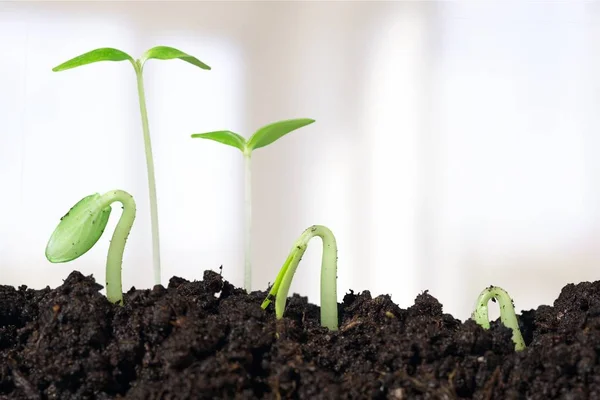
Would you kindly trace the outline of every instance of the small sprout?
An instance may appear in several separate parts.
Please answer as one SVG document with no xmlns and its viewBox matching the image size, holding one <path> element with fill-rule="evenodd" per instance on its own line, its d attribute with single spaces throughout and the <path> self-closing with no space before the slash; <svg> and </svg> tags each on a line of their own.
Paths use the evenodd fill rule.
<svg viewBox="0 0 600 400">
<path fill-rule="evenodd" d="M 280 270 L 270 291 L 267 297 L 263 302 L 261 306 L 264 310 L 275 297 L 275 304 L 276 318 L 280 320 L 283 316 L 289 291 L 293 277 L 303 255 L 307 248 L 308 242 L 315 236 L 321 237 L 323 244 L 323 248 L 321 270 L 321 325 L 333 331 L 338 330 L 337 287 L 336 279 L 337 267 L 337 246 L 335 238 L 333 234 L 327 227 L 319 225 L 315 225 L 306 229 L 294 245 L 288 257 Z"/>
<path fill-rule="evenodd" d="M 500 308 L 501 322 L 513 331 L 512 339 L 515 344 L 515 350 L 520 351 L 525 348 L 525 344 L 519 328 L 519 326 L 514 307 L 513 301 L 505 290 L 499 287 L 490 286 L 481 292 L 477 300 L 476 307 L 471 317 L 474 321 L 485 329 L 489 329 L 490 325 L 488 313 L 488 304 L 489 300 L 497 300 Z"/>
<path fill-rule="evenodd" d="M 160 248 L 159 235 L 156 188 L 153 158 L 143 81 L 143 68 L 146 61 L 150 59 L 168 60 L 173 59 L 179 59 L 205 70 L 210 70 L 211 68 L 196 58 L 172 47 L 162 46 L 157 46 L 146 51 L 139 60 L 135 60 L 128 54 L 120 50 L 112 48 L 99 48 L 80 55 L 59 65 L 51 70 L 55 72 L 62 71 L 89 64 L 104 61 L 128 61 L 132 64 L 136 74 L 139 103 L 142 122 L 143 133 L 147 167 L 151 220 L 154 275 L 155 284 L 161 284 Z"/>
<path fill-rule="evenodd" d="M 237 148 L 243 153 L 245 164 L 245 262 L 244 286 L 247 291 L 251 291 L 251 234 L 252 218 L 251 187 L 251 159 L 252 151 L 270 144 L 289 133 L 300 128 L 315 122 L 313 119 L 301 118 L 280 121 L 264 126 L 259 129 L 247 140 L 239 134 L 229 131 L 217 131 L 202 133 L 192 134 L 191 138 L 200 138 L 212 140 L 227 145 Z"/>
<path fill-rule="evenodd" d="M 120 190 L 113 190 L 101 196 L 97 193 L 83 198 L 63 217 L 51 236 L 48 242 L 45 253 L 47 259 L 53 263 L 64 263 L 76 259 L 91 249 L 100 238 L 107 224 L 111 211 L 111 204 L 117 201 L 123 204 L 123 212 L 117 224 L 110 243 L 106 266 L 106 285 L 107 297 L 110 302 L 122 305 L 123 301 L 121 272 L 123 255 L 126 242 L 136 216 L 136 205 L 132 196 L 127 192 Z"/>
</svg>

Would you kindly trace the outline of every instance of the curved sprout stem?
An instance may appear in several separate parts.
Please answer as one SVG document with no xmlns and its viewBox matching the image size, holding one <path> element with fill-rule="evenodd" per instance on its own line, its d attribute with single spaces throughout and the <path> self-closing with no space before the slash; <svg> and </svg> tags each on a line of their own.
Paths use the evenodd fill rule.
<svg viewBox="0 0 600 400">
<path fill-rule="evenodd" d="M 490 325 L 488 313 L 488 303 L 490 299 L 494 298 L 498 301 L 500 309 L 501 321 L 504 325 L 513 331 L 512 339 L 515 344 L 515 350 L 518 351 L 525 349 L 525 344 L 519 328 L 519 326 L 514 307 L 513 301 L 505 290 L 499 287 L 490 286 L 481 292 L 477 300 L 476 307 L 472 314 L 472 319 L 485 329 L 489 329 Z"/>
<path fill-rule="evenodd" d="M 122 261 L 126 242 L 134 222 L 136 215 L 136 205 L 132 196 L 127 192 L 120 190 L 115 190 L 106 193 L 101 197 L 100 202 L 102 208 L 109 206 L 116 201 L 121 202 L 123 206 L 123 212 L 117 224 L 111 240 L 107 256 L 106 271 L 106 289 L 107 297 L 110 302 L 123 305 L 122 284 Z"/>
<path fill-rule="evenodd" d="M 314 225 L 304 231 L 300 237 L 295 243 L 288 257 L 280 270 L 268 295 L 261 306 L 264 310 L 275 297 L 275 304 L 276 318 L 281 320 L 285 309 L 287 298 L 293 277 L 301 259 L 307 248 L 308 243 L 313 237 L 317 236 L 321 238 L 323 242 L 323 248 L 321 270 L 321 325 L 331 330 L 338 330 L 337 291 L 337 244 L 334 235 L 327 227 L 320 225 Z"/>
</svg>

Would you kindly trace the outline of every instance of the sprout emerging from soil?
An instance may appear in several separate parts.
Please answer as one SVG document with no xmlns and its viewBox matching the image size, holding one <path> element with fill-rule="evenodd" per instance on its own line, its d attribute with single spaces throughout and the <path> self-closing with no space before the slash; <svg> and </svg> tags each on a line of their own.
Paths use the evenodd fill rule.
<svg viewBox="0 0 600 400">
<path fill-rule="evenodd" d="M 302 118 L 279 121 L 259 128 L 248 140 L 238 134 L 230 131 L 217 131 L 192 134 L 191 138 L 200 138 L 212 140 L 227 145 L 237 148 L 243 153 L 245 165 L 245 260 L 244 287 L 247 291 L 251 291 L 251 234 L 252 216 L 251 189 L 251 157 L 253 150 L 267 146 L 289 133 L 314 122 L 314 119 Z"/>
<path fill-rule="evenodd" d="M 295 243 L 287 259 L 279 272 L 271 289 L 267 297 L 263 302 L 261 306 L 264 310 L 275 297 L 275 303 L 276 319 L 282 319 L 285 308 L 288 294 L 293 277 L 303 255 L 307 248 L 308 243 L 313 237 L 318 236 L 323 240 L 323 247 L 321 271 L 321 325 L 331 330 L 338 330 L 337 289 L 337 246 L 335 238 L 333 234 L 327 227 L 319 225 L 314 225 L 304 231 L 300 237 Z"/>
<path fill-rule="evenodd" d="M 513 331 L 512 339 L 515 344 L 515 350 L 518 351 L 525 349 L 525 344 L 519 328 L 518 322 L 515 311 L 513 301 L 505 290 L 499 287 L 490 286 L 481 292 L 477 300 L 476 307 L 472 314 L 472 319 L 485 329 L 489 329 L 490 325 L 488 313 L 488 303 L 490 299 L 496 299 L 499 303 L 501 319 L 502 323 Z"/>
<path fill-rule="evenodd" d="M 97 193 L 83 198 L 64 215 L 50 238 L 45 251 L 46 258 L 53 263 L 62 263 L 71 261 L 84 254 L 94 246 L 101 236 L 107 224 L 111 211 L 111 203 L 116 202 L 122 203 L 123 212 L 117 224 L 109 247 L 106 266 L 106 287 L 107 297 L 110 302 L 122 305 L 123 301 L 121 272 L 123 255 L 126 242 L 136 216 L 136 205 L 132 196 L 127 192 L 120 190 L 114 190 L 102 195 Z"/>
<path fill-rule="evenodd" d="M 147 168 L 150 204 L 152 239 L 154 276 L 155 284 L 161 284 L 160 250 L 158 220 L 156 188 L 153 158 L 144 90 L 143 77 L 143 68 L 146 61 L 150 59 L 168 60 L 173 59 L 179 59 L 205 70 L 210 70 L 211 68 L 196 58 L 172 47 L 162 46 L 157 46 L 146 51 L 140 59 L 135 60 L 128 54 L 120 50 L 112 48 L 99 48 L 80 55 L 53 68 L 55 72 L 62 71 L 89 64 L 102 61 L 129 61 L 135 70 L 144 141 Z"/>
</svg>

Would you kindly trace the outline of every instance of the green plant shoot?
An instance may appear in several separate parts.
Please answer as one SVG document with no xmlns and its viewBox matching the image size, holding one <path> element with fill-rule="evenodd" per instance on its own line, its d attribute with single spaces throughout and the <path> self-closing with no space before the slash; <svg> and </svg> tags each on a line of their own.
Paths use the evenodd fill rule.
<svg viewBox="0 0 600 400">
<path fill-rule="evenodd" d="M 299 239 L 295 242 L 289 255 L 279 272 L 267 297 L 260 306 L 264 309 L 275 299 L 276 319 L 282 319 L 288 295 L 292 280 L 301 259 L 307 248 L 308 242 L 315 236 L 321 237 L 323 244 L 321 271 L 321 325 L 335 331 L 338 327 L 337 280 L 337 245 L 334 235 L 326 226 L 314 225 L 303 232 Z"/>
<path fill-rule="evenodd" d="M 264 126 L 259 129 L 247 140 L 239 134 L 229 131 L 215 131 L 203 133 L 192 134 L 191 138 L 200 138 L 212 140 L 227 145 L 237 148 L 241 151 L 244 157 L 245 195 L 245 255 L 244 286 L 248 293 L 251 289 L 251 240 L 252 218 L 251 161 L 252 152 L 257 149 L 269 145 L 289 133 L 300 128 L 315 122 L 313 119 L 301 118 L 280 121 Z"/>
<path fill-rule="evenodd" d="M 120 50 L 112 48 L 99 48 L 78 56 L 55 67 L 53 71 L 62 71 L 85 65 L 102 61 L 129 61 L 133 66 L 137 81 L 137 87 L 142 124 L 147 168 L 151 221 L 154 277 L 155 284 L 161 284 L 160 246 L 156 187 L 153 157 L 144 89 L 143 76 L 143 68 L 146 61 L 150 59 L 168 60 L 173 59 L 180 59 L 205 70 L 210 70 L 211 68 L 196 58 L 174 48 L 165 46 L 157 46 L 146 51 L 140 59 L 135 60 L 128 54 Z"/>
<path fill-rule="evenodd" d="M 106 265 L 106 289 L 107 297 L 110 302 L 122 305 L 123 301 L 121 272 L 123 256 L 126 242 L 136 216 L 136 205 L 132 196 L 127 192 L 120 190 L 114 190 L 102 195 L 97 193 L 83 198 L 64 215 L 48 241 L 45 253 L 47 259 L 53 263 L 60 263 L 72 261 L 84 254 L 94 246 L 104 231 L 110 216 L 112 202 L 120 202 L 123 206 L 123 211 L 114 231 L 109 247 Z"/>
<path fill-rule="evenodd" d="M 490 325 L 488 313 L 488 304 L 490 299 L 495 299 L 499 302 L 501 321 L 502 323 L 513 331 L 512 339 L 515 344 L 515 350 L 518 351 L 525 349 L 525 344 L 519 326 L 514 307 L 513 301 L 505 290 L 499 287 L 490 286 L 482 291 L 477 300 L 476 307 L 471 316 L 474 321 L 485 329 L 489 329 Z"/>
</svg>

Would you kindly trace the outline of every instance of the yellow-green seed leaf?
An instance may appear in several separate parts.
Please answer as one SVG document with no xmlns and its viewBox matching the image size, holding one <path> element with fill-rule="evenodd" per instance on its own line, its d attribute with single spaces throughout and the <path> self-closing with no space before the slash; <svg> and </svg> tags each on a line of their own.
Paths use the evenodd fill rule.
<svg viewBox="0 0 600 400">
<path fill-rule="evenodd" d="M 269 145 L 285 135 L 300 128 L 315 122 L 315 120 L 306 118 L 295 119 L 279 121 L 265 126 L 256 131 L 248 141 L 247 148 L 251 151 Z"/>
<path fill-rule="evenodd" d="M 237 148 L 243 152 L 245 151 L 246 142 L 244 138 L 240 135 L 236 133 L 229 131 L 212 131 L 214 132 L 199 133 L 190 135 L 193 138 L 200 138 L 212 140 L 221 143 Z"/>
<path fill-rule="evenodd" d="M 121 61 L 128 60 L 133 62 L 132 57 L 120 50 L 112 48 L 99 48 L 86 53 L 85 53 L 63 63 L 52 69 L 55 72 L 61 71 L 101 61 Z"/>
<path fill-rule="evenodd" d="M 158 46 L 146 51 L 140 60 L 141 65 L 143 65 L 147 59 L 158 59 L 162 60 L 179 59 L 185 61 L 205 70 L 209 70 L 212 68 L 198 59 L 180 50 L 171 47 L 163 46 Z"/>
<path fill-rule="evenodd" d="M 53 263 L 59 263 L 71 261 L 79 257 L 84 254 L 94 246 L 101 236 L 107 224 L 111 211 L 111 206 L 101 208 L 100 199 L 101 195 L 97 193 L 86 197 L 72 207 L 66 215 L 62 217 L 60 222 L 50 238 L 45 251 L 46 258 Z"/>
</svg>

